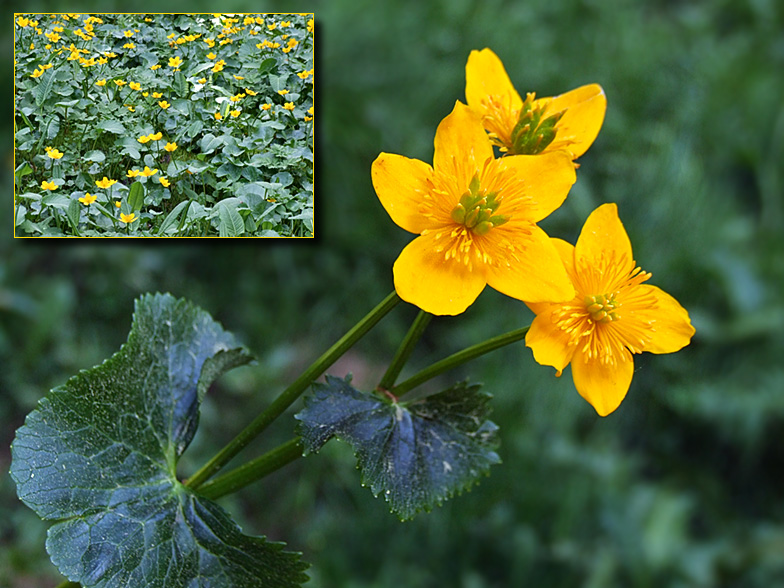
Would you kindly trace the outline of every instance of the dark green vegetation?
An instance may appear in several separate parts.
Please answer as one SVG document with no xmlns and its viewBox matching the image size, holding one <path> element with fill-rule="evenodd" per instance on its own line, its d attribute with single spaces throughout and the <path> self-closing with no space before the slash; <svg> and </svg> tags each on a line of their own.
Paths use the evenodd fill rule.
<svg viewBox="0 0 784 588">
<path fill-rule="evenodd" d="M 150 290 L 171 291 L 204 307 L 261 357 L 257 366 L 240 368 L 221 378 L 204 400 L 201 430 L 180 463 L 181 474 L 190 475 L 280 390 L 391 289 L 391 264 L 410 237 L 391 222 L 372 192 L 369 165 L 381 150 L 430 160 L 435 127 L 463 95 L 465 62 L 470 50 L 490 46 L 503 61 L 517 88 L 551 96 L 588 82 L 601 82 L 608 96 L 607 119 L 597 141 L 580 161 L 578 181 L 563 208 L 547 219 L 548 233 L 573 241 L 589 212 L 602 202 L 616 202 L 640 264 L 689 310 L 698 332 L 691 346 L 672 356 L 641 355 L 628 398 L 613 415 L 602 420 L 574 391 L 568 370 L 560 380 L 534 362 L 523 344 L 500 350 L 439 381 L 442 388 L 468 376 L 494 395 L 492 420 L 499 425 L 501 465 L 469 493 L 403 524 L 360 483 L 350 446 L 330 442 L 319 452 L 220 502 L 252 534 L 263 534 L 305 554 L 313 586 L 342 588 L 411 586 L 684 587 L 768 587 L 784 583 L 784 516 L 781 431 L 784 424 L 784 305 L 784 219 L 781 164 L 784 145 L 782 10 L 776 2 L 559 2 L 442 1 L 360 10 L 349 0 L 335 0 L 315 9 L 320 44 L 319 235 L 313 246 L 260 249 L 256 246 L 67 248 L 3 240 L 0 354 L 4 448 L 40 397 L 79 369 L 91 367 L 116 351 L 125 339 L 134 297 Z M 0 477 L 0 585 L 48 587 L 60 581 L 43 549 L 46 524 L 16 499 L 10 476 Z M 464 346 L 529 322 L 526 307 L 489 290 L 461 318 L 433 320 L 404 376 Z M 342 377 L 350 370 L 358 387 L 374 387 L 416 311 L 401 305 L 332 374 Z M 256 456 L 288 439 L 295 421 L 283 418 L 247 454 Z M 276 3 L 236 4 L 224 10 L 287 10 Z M 24 10 L 55 10 L 58 5 L 29 2 Z M 149 10 L 150 6 L 130 1 L 122 9 Z M 3 470 L 11 455 L 1 452 Z"/>
<path fill-rule="evenodd" d="M 18 204 L 14 219 L 17 236 L 270 236 L 313 236 L 313 41 L 311 15 L 281 14 L 225 15 L 200 14 L 24 15 L 15 21 L 15 186 Z M 102 179 L 115 180 L 115 185 L 98 184 Z"/>
</svg>

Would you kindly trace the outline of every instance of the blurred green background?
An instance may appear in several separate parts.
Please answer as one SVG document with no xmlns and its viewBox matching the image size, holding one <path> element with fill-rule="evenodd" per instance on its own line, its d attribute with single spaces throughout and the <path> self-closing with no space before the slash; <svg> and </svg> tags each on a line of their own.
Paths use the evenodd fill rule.
<svg viewBox="0 0 784 588">
<path fill-rule="evenodd" d="M 195 300 L 258 354 L 258 364 L 224 376 L 205 401 L 200 432 L 182 463 L 182 475 L 190 474 L 294 377 L 392 288 L 391 264 L 411 237 L 392 223 L 374 196 L 369 166 L 381 150 L 431 161 L 435 127 L 464 93 L 464 65 L 470 50 L 490 47 L 500 56 L 518 90 L 553 96 L 586 83 L 600 82 L 609 98 L 605 124 L 595 144 L 582 159 L 577 182 L 564 206 L 543 223 L 550 234 L 574 241 L 588 213 L 603 202 L 616 202 L 640 264 L 690 311 L 697 333 L 691 345 L 676 355 L 638 355 L 632 389 L 619 410 L 603 420 L 575 393 L 569 373 L 557 380 L 521 343 L 494 353 L 442 378 L 442 385 L 464 377 L 487 384 L 501 431 L 501 464 L 476 489 L 409 523 L 400 523 L 360 483 L 349 447 L 337 443 L 222 501 L 248 531 L 286 542 L 312 563 L 310 586 L 327 587 L 767 587 L 784 585 L 784 165 L 784 5 L 776 0 L 648 1 L 627 0 L 366 2 L 334 0 L 308 3 L 258 2 L 171 2 L 167 11 L 316 11 L 316 242 L 110 242 L 12 240 L 9 194 L 0 246 L 0 587 L 52 587 L 60 581 L 44 550 L 46 525 L 18 501 L 7 470 L 13 433 L 46 390 L 111 355 L 127 336 L 134 297 L 147 291 L 166 291 Z M 488 289 L 463 316 L 433 320 L 410 365 L 412 371 L 478 340 L 528 323 L 532 316 L 523 305 Z M 416 311 L 403 304 L 330 372 L 341 376 L 351 370 L 358 384 L 373 387 Z M 253 457 L 289 437 L 294 422 L 289 413 L 246 453 Z M 26 11 L 74 11 L 70 3 L 30 1 L 18 5 Z M 5 23 L 3 76 L 10 87 L 11 25 Z M 121 10 L 147 12 L 160 5 L 127 0 Z M 78 9 L 109 12 L 121 4 L 84 2 Z M 5 147 L 5 179 L 10 191 L 11 152 Z"/>
</svg>

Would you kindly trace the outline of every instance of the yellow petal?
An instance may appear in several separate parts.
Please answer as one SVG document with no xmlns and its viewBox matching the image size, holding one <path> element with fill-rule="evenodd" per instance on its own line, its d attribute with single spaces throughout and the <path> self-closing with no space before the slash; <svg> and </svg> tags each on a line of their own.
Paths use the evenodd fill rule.
<svg viewBox="0 0 784 588">
<path fill-rule="evenodd" d="M 558 327 L 552 319 L 552 311 L 560 306 L 542 302 L 539 306 L 540 311 L 532 322 L 530 329 L 525 338 L 526 346 L 532 349 L 535 361 L 541 365 L 553 366 L 558 372 L 559 377 L 563 369 L 571 362 L 575 348 L 568 345 L 570 339 L 567 333 Z"/>
<path fill-rule="evenodd" d="M 414 239 L 401 253 L 393 267 L 395 288 L 400 298 L 432 314 L 439 315 L 458 315 L 474 302 L 487 284 L 481 271 L 470 271 L 466 265 L 452 259 L 445 261 L 443 252 L 436 252 L 437 243 L 432 233 Z"/>
<path fill-rule="evenodd" d="M 695 330 L 691 324 L 688 313 L 673 297 L 657 287 L 644 284 L 638 287 L 654 294 L 657 300 L 657 304 L 655 308 L 635 311 L 636 318 L 646 321 L 653 320 L 653 337 L 642 350 L 658 354 L 675 352 L 689 344 Z"/>
<path fill-rule="evenodd" d="M 590 214 L 582 229 L 575 248 L 575 260 L 585 260 L 591 265 L 600 265 L 599 260 L 610 255 L 614 256 L 615 264 L 621 269 L 628 272 L 634 269 L 631 243 L 625 230 L 618 216 L 617 207 L 614 203 L 609 203 L 600 206 Z"/>
<path fill-rule="evenodd" d="M 544 231 L 534 225 L 530 225 L 527 230 L 531 234 L 509 234 L 509 238 L 514 240 L 523 250 L 516 253 L 515 258 L 508 257 L 509 264 L 488 265 L 487 274 L 487 283 L 493 288 L 511 297 L 532 302 L 558 302 L 572 299 L 575 295 L 575 291 L 560 259 L 558 252 Z M 494 231 L 511 233 L 514 227 L 507 229 L 509 224 L 492 230 L 489 236 L 493 236 Z"/>
<path fill-rule="evenodd" d="M 557 238 L 550 238 L 551 243 L 553 244 L 557 251 L 567 273 L 573 284 L 575 279 L 574 254 L 574 246 L 567 242 Z M 535 302 L 525 301 L 525 304 L 537 315 L 549 309 L 552 305 L 548 302 Z"/>
<path fill-rule="evenodd" d="M 525 207 L 524 211 L 526 219 L 535 222 L 545 218 L 563 203 L 576 179 L 574 165 L 568 155 L 563 150 L 535 155 L 520 155 L 506 156 L 502 160 L 507 169 L 513 169 L 518 177 L 525 180 L 525 192 L 532 200 L 531 204 Z"/>
<path fill-rule="evenodd" d="M 507 97 L 511 109 L 518 110 L 522 107 L 522 100 L 519 94 L 515 89 L 501 61 L 491 49 L 486 48 L 480 51 L 473 50 L 470 54 L 466 66 L 466 99 L 470 107 L 481 110 L 482 100 L 489 95 Z"/>
<path fill-rule="evenodd" d="M 432 177 L 433 171 L 431 167 L 422 161 L 405 157 L 400 155 L 381 153 L 372 165 L 371 172 L 373 186 L 382 204 L 394 222 L 402 228 L 410 232 L 418 234 L 427 228 L 426 218 L 419 213 L 419 207 L 423 199 L 423 195 L 429 191 L 428 180 Z"/>
<path fill-rule="evenodd" d="M 571 363 L 573 380 L 578 393 L 589 402 L 600 416 L 606 416 L 615 410 L 620 404 L 626 395 L 631 383 L 634 369 L 633 360 L 618 357 L 615 365 L 604 364 L 597 360 L 586 359 L 578 347 Z"/>
<path fill-rule="evenodd" d="M 568 141 L 566 148 L 572 155 L 573 160 L 583 154 L 590 146 L 597 136 L 602 126 L 606 109 L 606 97 L 602 88 L 597 83 L 583 86 L 551 99 L 547 110 L 548 114 L 567 110 L 557 124 L 557 134 L 554 146 L 563 141 Z"/>
<path fill-rule="evenodd" d="M 465 105 L 457 101 L 452 112 L 442 120 L 437 129 L 434 143 L 435 147 L 433 168 L 447 172 L 457 171 L 456 184 L 467 188 L 470 183 L 474 173 L 480 169 L 485 161 L 493 158 L 493 150 L 478 116 Z M 461 162 L 469 161 L 469 165 L 454 165 L 456 157 Z"/>
</svg>

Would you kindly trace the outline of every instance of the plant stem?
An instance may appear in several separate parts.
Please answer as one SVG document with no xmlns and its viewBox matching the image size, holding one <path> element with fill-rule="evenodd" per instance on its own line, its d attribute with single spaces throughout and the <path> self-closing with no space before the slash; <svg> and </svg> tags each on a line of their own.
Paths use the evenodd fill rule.
<svg viewBox="0 0 784 588">
<path fill-rule="evenodd" d="M 378 388 L 386 390 L 390 389 L 394 384 L 405 364 L 409 358 L 415 346 L 432 318 L 432 315 L 421 310 L 418 314 L 392 360 L 386 372 L 379 383 Z"/>
<path fill-rule="evenodd" d="M 302 447 L 299 436 L 283 444 L 263 455 L 246 463 L 241 466 L 214 479 L 201 486 L 199 494 L 211 499 L 216 499 L 227 494 L 233 493 L 294 461 L 302 456 Z"/>
<path fill-rule="evenodd" d="M 186 485 L 193 489 L 197 488 L 218 471 L 284 412 L 308 387 L 320 375 L 349 349 L 390 311 L 395 307 L 400 300 L 396 293 L 392 292 L 353 327 L 309 367 L 260 414 L 228 444 L 211 459 L 187 481 Z"/>
<path fill-rule="evenodd" d="M 399 397 L 416 387 L 442 373 L 496 349 L 524 339 L 531 325 L 488 339 L 449 356 L 435 363 L 419 372 L 407 380 L 388 391 L 395 396 Z"/>
</svg>

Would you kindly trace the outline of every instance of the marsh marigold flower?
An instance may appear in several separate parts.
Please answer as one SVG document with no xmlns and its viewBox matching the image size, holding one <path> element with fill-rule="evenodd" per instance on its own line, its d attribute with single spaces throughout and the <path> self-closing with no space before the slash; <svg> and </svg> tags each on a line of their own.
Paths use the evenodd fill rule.
<svg viewBox="0 0 784 588">
<path fill-rule="evenodd" d="M 537 156 L 513 156 L 496 159 L 478 116 L 458 101 L 452 112 L 440 123 L 435 136 L 434 163 L 432 167 L 421 161 L 383 152 L 372 164 L 372 181 L 379 199 L 396 224 L 408 231 L 419 235 L 402 251 L 393 267 L 395 287 L 401 298 L 432 314 L 453 315 L 461 313 L 477 298 L 486 285 L 517 299 L 532 297 L 538 301 L 572 299 L 574 291 L 555 247 L 536 223 L 561 206 L 576 178 L 573 164 L 566 153 L 558 152 Z"/>
<path fill-rule="evenodd" d="M 170 181 L 167 179 L 163 177 L 161 177 L 160 176 L 159 181 L 164 187 L 168 187 L 170 185 Z"/>
<path fill-rule="evenodd" d="M 524 101 L 513 86 L 501 61 L 490 49 L 471 52 L 466 65 L 466 98 L 468 105 L 482 117 L 483 124 L 491 139 L 503 152 L 511 154 L 534 154 L 564 149 L 575 159 L 584 153 L 595 139 L 602 125 L 606 108 L 606 99 L 603 89 L 597 84 L 585 85 L 559 96 L 536 99 L 534 93 L 528 93 Z"/>
<path fill-rule="evenodd" d="M 165 100 L 163 100 L 158 102 L 159 106 L 163 109 L 167 109 L 172 105 Z"/>
<path fill-rule="evenodd" d="M 596 209 L 586 221 L 575 246 L 558 239 L 553 239 L 577 294 L 566 303 L 527 303 L 536 316 L 526 337 L 526 343 L 538 364 L 554 366 L 559 376 L 565 367 L 571 363 L 573 381 L 577 390 L 595 409 L 599 415 L 606 416 L 617 408 L 629 389 L 634 371 L 633 354 L 646 351 L 658 354 L 674 352 L 689 344 L 694 331 L 687 312 L 674 298 L 657 287 L 643 284 L 652 276 L 635 265 L 630 241 L 618 217 L 616 204 L 605 204 Z"/>
<path fill-rule="evenodd" d="M 116 181 L 118 180 L 108 179 L 105 175 L 102 180 L 96 180 L 95 183 L 97 186 L 103 189 L 107 189 L 114 184 L 118 182 Z"/>
<path fill-rule="evenodd" d="M 49 158 L 53 159 L 58 160 L 62 158 L 64 154 L 57 149 L 55 148 L 53 149 L 47 149 L 46 151 Z"/>
<path fill-rule="evenodd" d="M 106 82 L 106 79 L 101 79 L 103 80 L 98 80 L 95 84 L 95 85 L 100 86 L 105 86 Z"/>
<path fill-rule="evenodd" d="M 176 142 L 169 143 L 167 142 L 164 148 L 167 152 L 172 152 L 176 150 L 177 146 Z"/>
<path fill-rule="evenodd" d="M 136 214 L 132 212 L 131 214 L 127 214 L 123 213 L 120 214 L 120 218 L 121 222 L 128 224 L 132 223 L 133 222 L 137 219 Z"/>
<path fill-rule="evenodd" d="M 43 180 L 41 185 L 41 189 L 49 190 L 52 191 L 57 189 L 57 185 L 52 181 L 47 181 Z"/>
<path fill-rule="evenodd" d="M 145 166 L 144 170 L 140 172 L 138 174 L 146 177 L 149 177 L 159 172 L 158 171 L 157 169 L 151 169 L 147 166 Z"/>
<path fill-rule="evenodd" d="M 174 67 L 174 68 L 178 67 L 182 65 L 182 61 L 181 57 L 177 56 L 175 57 L 169 58 L 168 63 L 169 67 Z"/>
<path fill-rule="evenodd" d="M 294 110 L 295 106 L 293 102 L 286 102 L 283 107 L 283 108 L 287 110 L 292 111 Z"/>
<path fill-rule="evenodd" d="M 97 197 L 96 195 L 92 195 L 89 193 L 85 193 L 85 196 L 83 197 L 78 198 L 78 201 L 87 206 L 96 201 Z"/>
</svg>

